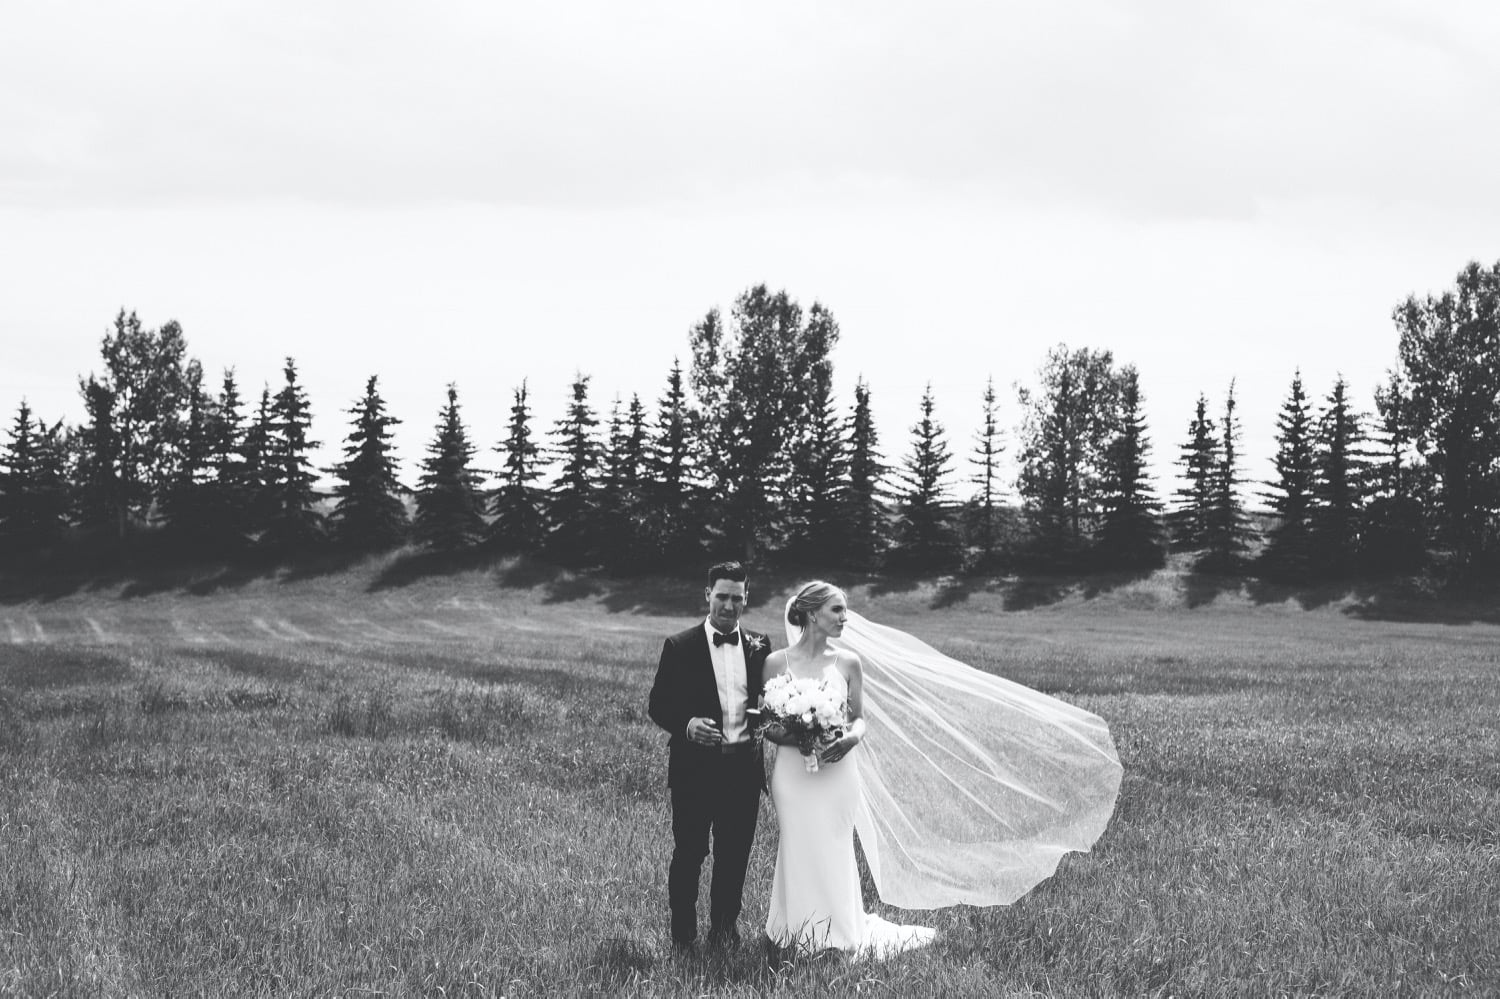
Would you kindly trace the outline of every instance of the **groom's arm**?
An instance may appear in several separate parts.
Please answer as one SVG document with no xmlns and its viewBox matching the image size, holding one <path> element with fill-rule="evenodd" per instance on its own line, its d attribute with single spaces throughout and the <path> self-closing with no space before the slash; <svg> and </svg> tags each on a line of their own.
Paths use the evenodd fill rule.
<svg viewBox="0 0 1500 999">
<path fill-rule="evenodd" d="M 680 670 L 676 669 L 679 651 L 669 637 L 664 642 L 654 682 L 649 696 L 648 713 L 652 720 L 675 737 L 684 735 L 691 716 L 682 695 Z"/>
</svg>

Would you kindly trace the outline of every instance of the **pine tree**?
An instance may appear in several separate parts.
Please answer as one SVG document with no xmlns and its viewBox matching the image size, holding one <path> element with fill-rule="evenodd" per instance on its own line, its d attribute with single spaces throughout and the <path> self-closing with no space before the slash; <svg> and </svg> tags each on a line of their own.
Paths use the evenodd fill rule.
<svg viewBox="0 0 1500 999">
<path fill-rule="evenodd" d="M 1336 380 L 1317 422 L 1314 457 L 1317 474 L 1314 481 L 1315 506 L 1311 523 L 1313 551 L 1320 573 L 1335 577 L 1345 576 L 1354 568 L 1359 548 L 1359 530 L 1364 511 L 1364 461 L 1361 449 L 1365 436 L 1362 417 L 1349 404 L 1346 383 L 1341 374 Z"/>
<path fill-rule="evenodd" d="M 1265 496 L 1278 516 L 1276 526 L 1269 531 L 1266 545 L 1259 558 L 1262 574 L 1270 578 L 1291 582 L 1305 582 L 1312 573 L 1311 527 L 1315 497 L 1315 474 L 1311 418 L 1299 370 L 1295 374 L 1277 422 L 1278 447 L 1274 462 L 1278 478 L 1265 484 L 1273 490 Z"/>
<path fill-rule="evenodd" d="M 447 404 L 441 411 L 434 438 L 428 447 L 417 492 L 413 534 L 418 542 L 434 552 L 454 553 L 475 547 L 484 534 L 485 524 L 482 516 L 481 477 L 470 465 L 475 453 L 462 420 L 456 387 L 450 383 L 447 390 Z"/>
<path fill-rule="evenodd" d="M 49 428 L 39 420 L 35 420 L 27 402 L 23 399 L 9 432 L 9 440 L 0 455 L 0 552 L 19 553 L 45 551 L 61 541 L 67 526 L 67 501 L 60 436 L 62 424 Z"/>
<path fill-rule="evenodd" d="M 1182 468 L 1185 485 L 1176 490 L 1178 505 L 1173 515 L 1173 548 L 1184 551 L 1198 551 L 1208 544 L 1215 475 L 1220 459 L 1213 421 L 1207 416 L 1207 397 L 1200 393 L 1193 418 L 1189 423 L 1188 440 L 1182 445 L 1177 463 Z"/>
<path fill-rule="evenodd" d="M 884 558 L 887 545 L 888 523 L 883 498 L 885 494 L 883 484 L 887 471 L 879 449 L 878 432 L 873 420 L 869 385 L 861 378 L 856 382 L 854 406 L 846 426 L 847 488 L 842 491 L 845 506 L 841 519 L 845 526 L 844 545 L 846 562 L 853 568 L 867 570 L 877 568 Z"/>
<path fill-rule="evenodd" d="M 528 401 L 528 384 L 524 381 L 514 392 L 506 440 L 495 450 L 504 456 L 499 485 L 493 499 L 493 517 L 487 533 L 487 543 L 502 552 L 535 553 L 543 548 L 548 528 L 544 504 L 544 494 L 533 485 L 542 475 L 547 461 L 534 439 L 530 423 L 532 416 Z"/>
<path fill-rule="evenodd" d="M 648 556 L 644 519 L 645 493 L 644 489 L 647 445 L 644 409 L 638 395 L 633 395 L 629 406 L 623 409 L 618 395 L 612 403 L 602 460 L 603 471 L 600 495 L 601 556 L 605 564 L 613 567 L 632 569 L 639 568 Z"/>
<path fill-rule="evenodd" d="M 260 537 L 266 530 L 274 514 L 274 490 L 277 474 L 275 455 L 277 431 L 271 394 L 268 387 L 264 387 L 254 417 L 243 438 L 240 467 L 240 480 L 236 485 L 236 491 L 243 506 L 244 518 L 240 527 L 247 538 Z"/>
<path fill-rule="evenodd" d="M 1423 470 L 1409 430 L 1409 395 L 1399 373 L 1392 371 L 1386 384 L 1375 392 L 1377 418 L 1374 437 L 1377 448 L 1367 471 L 1365 525 L 1361 535 L 1360 562 L 1364 570 L 1377 573 L 1410 573 L 1422 568 L 1427 559 L 1427 533 L 1424 518 L 1424 500 L 1431 492 L 1423 480 Z"/>
<path fill-rule="evenodd" d="M 273 424 L 266 461 L 269 517 L 260 543 L 268 550 L 278 552 L 301 552 L 324 540 L 323 518 L 316 510 L 315 476 L 310 454 L 320 443 L 309 439 L 311 412 L 305 392 L 299 384 L 294 359 L 287 357 L 284 367 L 285 386 L 272 398 L 271 413 Z"/>
<path fill-rule="evenodd" d="M 1120 423 L 1115 435 L 1106 448 L 1102 489 L 1102 525 L 1097 545 L 1101 563 L 1112 568 L 1138 570 L 1160 567 L 1164 562 L 1162 530 L 1160 519 L 1161 503 L 1157 498 L 1147 469 L 1150 444 L 1145 425 L 1138 373 L 1132 365 L 1126 365 L 1120 373 Z"/>
<path fill-rule="evenodd" d="M 1004 445 L 997 418 L 997 400 L 992 376 L 987 382 L 982 402 L 981 424 L 974 440 L 974 449 L 969 463 L 976 469 L 970 481 L 976 490 L 969 504 L 969 538 L 977 551 L 976 568 L 988 568 L 994 563 L 1000 538 L 1000 486 L 998 468 Z"/>
<path fill-rule="evenodd" d="M 205 543 L 209 552 L 217 554 L 240 552 L 247 546 L 250 532 L 249 511 L 260 483 L 251 482 L 243 450 L 245 431 L 241 400 L 233 370 L 225 369 L 220 391 L 209 410 L 204 430 L 208 464 L 212 471 L 212 478 L 205 488 L 205 523 L 209 538 Z"/>
<path fill-rule="evenodd" d="M 957 566 L 960 555 L 958 541 L 946 502 L 951 458 L 943 426 L 934 417 L 934 401 L 929 383 L 921 402 L 921 418 L 912 428 L 912 447 L 898 476 L 901 485 L 896 543 L 889 556 L 894 564 L 911 569 L 949 570 Z"/>
<path fill-rule="evenodd" d="M 796 560 L 809 565 L 832 565 L 843 556 L 843 527 L 841 513 L 846 505 L 848 459 L 832 392 L 830 364 L 814 367 L 809 387 L 809 423 L 804 434 L 794 443 L 791 458 L 787 496 L 787 549 Z"/>
<path fill-rule="evenodd" d="M 1239 569 L 1250 546 L 1252 532 L 1238 491 L 1244 483 L 1239 464 L 1240 429 L 1233 381 L 1231 381 L 1220 426 L 1219 463 L 1213 475 L 1206 554 L 1199 561 L 1198 568 L 1218 572 L 1231 572 Z"/>
<path fill-rule="evenodd" d="M 589 377 L 579 373 L 570 386 L 570 400 L 564 417 L 555 423 L 552 452 L 560 467 L 558 477 L 549 494 L 549 518 L 553 525 L 546 547 L 548 554 L 563 564 L 577 566 L 594 564 L 600 556 L 602 543 L 601 498 L 598 482 L 604 451 L 597 437 L 598 418 L 588 400 Z"/>
<path fill-rule="evenodd" d="M 646 459 L 648 507 L 646 513 L 646 536 L 660 566 L 676 568 L 694 563 L 703 552 L 699 510 L 700 485 L 694 460 L 695 416 L 688 403 L 680 361 L 674 360 L 664 395 L 658 400 L 655 424 L 649 435 Z"/>
<path fill-rule="evenodd" d="M 176 447 L 176 457 L 169 480 L 164 484 L 159 516 L 164 526 L 164 534 L 179 552 L 203 556 L 212 541 L 212 477 L 210 427 L 213 418 L 213 400 L 204 392 L 202 366 L 192 359 L 184 370 L 186 411 L 180 424 Z"/>
<path fill-rule="evenodd" d="M 88 421 L 73 435 L 75 499 L 75 516 L 80 525 L 88 530 L 119 537 L 128 514 L 125 485 L 120 478 L 121 444 L 115 425 L 115 395 L 106 383 L 92 377 L 80 381 L 80 389 L 84 399 Z"/>
<path fill-rule="evenodd" d="M 392 548 L 402 543 L 409 528 L 409 518 L 402 496 L 404 490 L 397 478 L 391 429 L 402 421 L 386 412 L 386 405 L 377 388 L 377 376 L 371 375 L 367 381 L 364 394 L 347 412 L 352 416 L 351 429 L 343 448 L 344 460 L 328 471 L 338 480 L 332 492 L 337 502 L 329 518 L 333 538 L 343 546 L 354 551 L 377 551 Z"/>
</svg>

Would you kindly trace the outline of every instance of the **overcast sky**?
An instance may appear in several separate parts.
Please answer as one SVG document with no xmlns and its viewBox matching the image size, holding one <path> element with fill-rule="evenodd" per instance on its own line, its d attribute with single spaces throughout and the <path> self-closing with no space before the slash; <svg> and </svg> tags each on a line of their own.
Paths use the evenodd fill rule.
<svg viewBox="0 0 1500 999">
<path fill-rule="evenodd" d="M 928 381 L 955 453 L 967 453 L 987 378 L 995 379 L 1005 425 L 1019 419 L 1013 384 L 1032 380 L 1050 345 L 1107 349 L 1140 369 L 1163 494 L 1199 392 L 1217 409 L 1235 379 L 1251 478 L 1269 478 L 1275 416 L 1296 368 L 1319 400 L 1341 372 L 1364 408 L 1396 356 L 1390 310 L 1408 295 L 1443 291 L 1468 260 L 1500 260 L 1500 12 L 1487 2 L 830 2 L 289 3 L 77 3 L 6 0 L 0 59 L 0 413 L 7 428 L 22 397 L 45 419 L 82 420 L 76 378 L 99 367 L 98 342 L 122 306 L 153 327 L 175 318 L 214 382 L 232 365 L 247 396 L 279 382 L 283 357 L 297 359 L 329 461 L 371 373 L 403 425 L 398 443 L 409 473 L 430 437 L 448 382 L 455 382 L 474 443 L 488 450 L 501 440 L 512 388 L 528 378 L 541 429 L 559 416 L 574 372 L 588 373 L 597 407 L 637 392 L 653 406 L 694 322 L 757 282 L 830 308 L 843 330 L 835 361 L 843 406 L 858 375 L 869 381 L 887 457 L 901 457 Z"/>
</svg>

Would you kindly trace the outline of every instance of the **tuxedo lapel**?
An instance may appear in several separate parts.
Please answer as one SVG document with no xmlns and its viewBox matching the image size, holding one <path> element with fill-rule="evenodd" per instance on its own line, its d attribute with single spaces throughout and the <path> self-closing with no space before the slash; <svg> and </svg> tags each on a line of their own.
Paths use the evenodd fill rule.
<svg viewBox="0 0 1500 999">
<path fill-rule="evenodd" d="M 722 707 L 719 702 L 718 683 L 713 655 L 705 628 L 701 626 L 694 630 L 693 637 L 687 646 L 692 675 L 697 678 L 696 684 L 699 697 L 706 706 L 711 706 L 711 710 L 707 712 L 709 717 L 719 718 L 722 724 Z"/>
</svg>

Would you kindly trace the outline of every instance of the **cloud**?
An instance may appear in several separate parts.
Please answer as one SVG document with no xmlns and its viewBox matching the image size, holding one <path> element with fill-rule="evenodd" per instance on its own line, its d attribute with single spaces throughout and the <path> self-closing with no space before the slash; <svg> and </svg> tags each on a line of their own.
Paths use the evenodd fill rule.
<svg viewBox="0 0 1500 999">
<path fill-rule="evenodd" d="M 1500 71 L 1478 52 L 1500 37 L 1487 7 L 1346 3 L 981 4 L 795 3 L 596 3 L 399 5 L 395 4 L 97 5 L 86 18 L 69 5 L 22 4 L 0 53 L 0 126 L 11 139 L 0 163 L 0 204 L 161 203 L 271 199 L 386 205 L 455 201 L 566 207 L 705 204 L 886 186 L 922 196 L 1079 205 L 1143 218 L 1252 218 L 1268 201 L 1352 197 L 1375 204 L 1416 201 L 1439 213 L 1469 213 L 1500 148 L 1500 134 L 1487 125 Z"/>
</svg>

